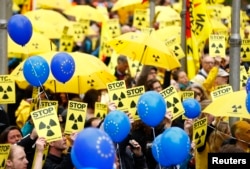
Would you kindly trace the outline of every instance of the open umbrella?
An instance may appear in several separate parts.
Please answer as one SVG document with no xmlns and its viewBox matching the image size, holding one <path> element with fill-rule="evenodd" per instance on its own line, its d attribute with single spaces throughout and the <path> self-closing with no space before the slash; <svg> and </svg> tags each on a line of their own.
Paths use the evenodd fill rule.
<svg viewBox="0 0 250 169">
<path fill-rule="evenodd" d="M 142 0 L 118 0 L 114 5 L 112 8 L 112 11 L 116 11 L 123 8 L 128 8 L 132 9 L 141 8 L 139 9 L 143 8 L 146 8 L 148 6 L 148 2 L 142 3 Z"/>
<path fill-rule="evenodd" d="M 122 54 L 129 57 L 133 60 L 136 60 L 145 65 L 150 65 L 166 69 L 167 70 L 171 70 L 176 68 L 181 67 L 181 65 L 178 60 L 165 44 L 165 43 L 154 36 L 139 32 L 129 32 L 115 38 L 109 41 L 108 44 L 109 45 L 119 54 Z"/>
<path fill-rule="evenodd" d="M 203 111 L 204 112 L 211 114 L 215 116 L 235 117 L 246 118 L 250 119 L 250 115 L 247 110 L 246 107 L 246 95 L 247 95 L 245 90 L 240 90 L 242 91 L 238 91 L 227 94 L 219 97 L 207 106 Z"/>
<path fill-rule="evenodd" d="M 17 44 L 8 36 L 8 56 L 15 56 L 20 54 L 29 56 L 41 53 L 53 51 L 56 51 L 56 45 L 52 42 L 45 36 L 39 33 L 35 32 L 33 32 L 32 36 L 29 42 L 23 47 Z"/>
<path fill-rule="evenodd" d="M 77 6 L 72 6 L 72 7 L 67 9 L 63 11 L 66 15 L 74 16 L 76 19 L 77 20 L 83 19 L 87 20 L 91 20 L 99 22 L 101 22 L 105 20 L 105 18 L 104 16 L 99 10 L 88 5 L 75 5 Z"/>
<path fill-rule="evenodd" d="M 61 92 L 81 94 L 85 92 L 90 89 L 106 89 L 106 84 L 115 80 L 114 76 L 109 70 L 107 66 L 99 59 L 94 56 L 88 54 L 76 52 L 74 53 L 69 53 L 73 58 L 75 62 L 75 71 L 73 76 L 70 80 L 65 83 L 62 83 L 56 80 L 51 72 L 47 80 L 43 85 L 47 89 L 51 90 L 51 91 L 56 93 Z M 29 85 L 25 79 L 23 73 L 23 65 L 25 61 L 24 61 L 15 68 L 11 74 L 14 78 L 19 87 L 23 89 L 28 87 Z M 39 54 L 50 64 L 53 57 L 57 52 L 49 52 L 51 53 Z"/>
<path fill-rule="evenodd" d="M 36 0 L 36 4 L 38 8 L 53 9 L 58 9 L 63 10 L 68 8 L 72 5 L 71 4 L 68 0 Z"/>
</svg>

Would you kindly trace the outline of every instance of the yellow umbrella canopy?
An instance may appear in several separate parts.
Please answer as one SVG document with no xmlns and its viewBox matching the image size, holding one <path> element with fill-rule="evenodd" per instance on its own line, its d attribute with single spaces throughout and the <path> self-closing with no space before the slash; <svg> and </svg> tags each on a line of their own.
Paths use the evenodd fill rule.
<svg viewBox="0 0 250 169">
<path fill-rule="evenodd" d="M 29 42 L 23 47 L 22 46 L 17 44 L 8 36 L 8 56 L 15 56 L 20 54 L 29 56 L 41 53 L 53 51 L 56 51 L 56 45 L 52 42 L 45 36 L 39 33 L 35 32 L 33 32 L 32 36 Z"/>
<path fill-rule="evenodd" d="M 65 10 L 66 9 L 70 7 L 71 7 L 71 3 L 67 0 L 36 0 L 37 8 L 55 9 Z"/>
<path fill-rule="evenodd" d="M 177 37 L 179 44 L 181 41 L 181 27 L 179 26 L 170 26 L 160 29 L 157 30 L 153 32 L 153 35 L 160 39 L 164 41 L 166 41 L 174 36 Z"/>
<path fill-rule="evenodd" d="M 66 15 L 73 16 L 77 19 L 76 20 L 84 19 L 87 20 L 91 20 L 99 22 L 101 22 L 105 20 L 105 18 L 102 13 L 102 12 L 99 11 L 99 10 L 88 5 L 75 5 L 77 6 L 73 6 L 63 11 Z"/>
<path fill-rule="evenodd" d="M 169 6 L 156 6 L 155 11 L 156 15 L 158 12 L 157 18 L 156 16 L 156 21 L 180 21 L 181 19 L 180 14 L 172 8 Z"/>
<path fill-rule="evenodd" d="M 118 54 L 122 54 L 127 56 L 131 58 L 132 60 L 136 60 L 145 65 L 152 65 L 158 67 L 163 68 L 167 70 L 171 70 L 177 68 L 181 66 L 178 60 L 165 44 L 164 42 L 160 40 L 156 37 L 152 35 L 149 35 L 145 33 L 137 32 L 130 32 L 119 36 L 109 41 L 108 43 Z"/>
<path fill-rule="evenodd" d="M 92 88 L 97 89 L 106 89 L 106 84 L 115 80 L 114 76 L 109 70 L 107 66 L 100 60 L 94 56 L 83 53 L 76 52 L 74 53 L 69 53 L 73 58 L 75 62 L 75 71 L 73 76 L 68 82 L 62 83 L 56 80 L 53 76 L 51 72 L 47 80 L 43 85 L 45 89 L 49 89 L 53 92 L 61 92 L 81 94 Z M 17 66 L 12 72 L 11 74 L 20 88 L 24 89 L 28 87 L 29 85 L 25 79 L 23 73 L 23 67 L 25 60 Z M 39 54 L 48 62 L 49 66 L 53 57 L 58 52 L 50 52 L 49 53 Z"/>
<path fill-rule="evenodd" d="M 215 116 L 235 117 L 246 118 L 250 119 L 250 115 L 247 110 L 246 107 L 246 97 L 247 95 L 245 90 L 240 90 L 242 91 L 238 91 L 227 94 L 220 97 L 215 100 L 206 107 L 203 111 L 203 112 L 211 114 Z"/>
<path fill-rule="evenodd" d="M 124 9 L 125 8 L 129 10 L 132 9 L 141 8 L 139 9 L 145 8 L 149 5 L 148 4 L 147 2 L 143 3 L 142 4 L 142 0 L 118 0 L 114 5 L 112 8 L 112 11 L 116 11 L 120 9 Z"/>
</svg>

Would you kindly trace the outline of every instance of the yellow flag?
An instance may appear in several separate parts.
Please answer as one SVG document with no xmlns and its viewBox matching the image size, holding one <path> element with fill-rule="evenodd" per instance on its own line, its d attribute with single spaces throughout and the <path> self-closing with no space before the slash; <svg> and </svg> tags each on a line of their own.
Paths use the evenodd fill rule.
<svg viewBox="0 0 250 169">
<path fill-rule="evenodd" d="M 16 103 L 14 102 L 16 102 L 15 89 L 15 82 L 12 76 L 8 75 L 0 75 L 0 104 Z"/>
</svg>

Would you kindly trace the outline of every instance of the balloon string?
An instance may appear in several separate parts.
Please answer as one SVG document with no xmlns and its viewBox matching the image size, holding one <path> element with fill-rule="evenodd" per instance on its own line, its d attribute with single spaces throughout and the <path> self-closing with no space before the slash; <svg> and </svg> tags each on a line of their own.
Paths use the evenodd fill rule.
<svg viewBox="0 0 250 169">
<path fill-rule="evenodd" d="M 38 75 L 34 68 L 33 64 L 31 62 L 29 58 L 28 61 L 29 61 L 34 72 L 36 77 L 38 77 Z M 37 78 L 38 81 L 41 87 L 42 87 L 42 85 L 39 79 Z"/>
<path fill-rule="evenodd" d="M 120 166 L 120 169 L 124 169 L 122 167 L 122 161 L 119 147 L 119 144 L 117 142 L 117 150 L 119 158 L 118 156 L 119 160 Z"/>
<path fill-rule="evenodd" d="M 153 139 L 154 141 L 156 136 L 155 134 L 155 130 L 154 127 L 152 127 Z M 161 165 L 159 164 L 161 163 L 158 163 L 159 167 L 159 169 L 162 169 Z M 158 152 L 157 155 L 159 156 Z"/>
</svg>

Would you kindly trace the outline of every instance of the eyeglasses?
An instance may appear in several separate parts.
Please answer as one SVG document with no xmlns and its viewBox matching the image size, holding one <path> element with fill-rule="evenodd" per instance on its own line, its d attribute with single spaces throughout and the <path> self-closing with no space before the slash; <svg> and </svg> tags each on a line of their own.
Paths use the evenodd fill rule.
<svg viewBox="0 0 250 169">
<path fill-rule="evenodd" d="M 215 63 L 216 62 L 211 62 L 207 61 L 206 63 L 206 61 L 203 63 L 208 64 L 214 65 Z"/>
</svg>

